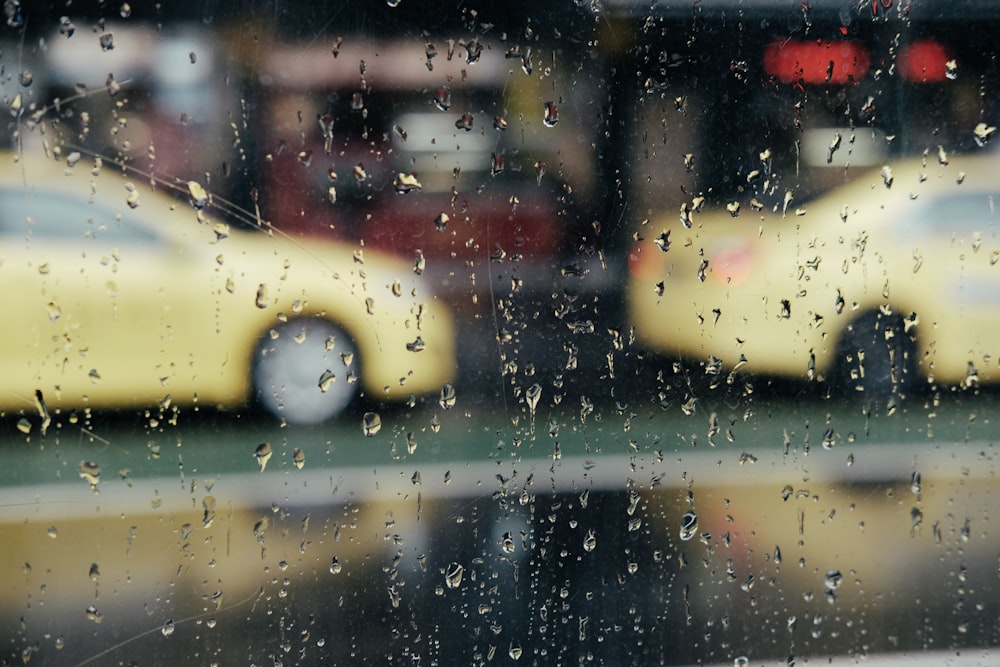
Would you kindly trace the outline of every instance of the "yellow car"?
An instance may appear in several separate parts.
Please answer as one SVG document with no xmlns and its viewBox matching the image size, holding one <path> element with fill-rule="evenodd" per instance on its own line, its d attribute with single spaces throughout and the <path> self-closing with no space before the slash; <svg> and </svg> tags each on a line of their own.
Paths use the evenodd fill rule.
<svg viewBox="0 0 1000 667">
<path fill-rule="evenodd" d="M 646 222 L 631 249 L 627 303 L 637 339 L 653 350 L 703 360 L 708 373 L 739 367 L 763 374 L 823 380 L 841 388 L 883 396 L 911 389 L 919 382 L 970 384 L 1000 379 L 1000 278 L 997 206 L 1000 202 L 999 158 L 993 156 L 948 156 L 943 152 L 879 167 L 801 206 L 789 195 L 776 206 L 733 202 L 722 211 L 698 212 L 698 200 L 685 202 L 679 213 Z"/>
<path fill-rule="evenodd" d="M 454 329 L 450 312 L 438 302 L 413 264 L 367 249 L 329 242 L 294 240 L 274 232 L 244 231 L 211 214 L 215 207 L 205 187 L 195 180 L 172 185 L 186 197 L 169 196 L 170 184 L 151 185 L 148 177 L 123 175 L 122 168 L 74 153 L 45 157 L 28 152 L 0 156 L 0 208 L 3 212 L 0 253 L 0 285 L 5 296 L 0 366 L 3 370 L 0 410 L 57 408 L 153 406 L 165 403 L 240 406 L 252 400 L 290 423 L 316 423 L 338 415 L 362 389 L 369 400 L 406 400 L 412 395 L 440 390 L 455 374 Z"/>
</svg>

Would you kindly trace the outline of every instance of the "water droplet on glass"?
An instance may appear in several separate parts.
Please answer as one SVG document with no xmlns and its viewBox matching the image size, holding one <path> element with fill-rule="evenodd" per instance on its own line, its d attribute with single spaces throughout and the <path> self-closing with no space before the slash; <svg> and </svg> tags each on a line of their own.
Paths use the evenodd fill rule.
<svg viewBox="0 0 1000 667">
<path fill-rule="evenodd" d="M 172 619 L 168 619 L 161 628 L 161 632 L 164 637 L 170 637 L 174 632 L 175 627 Z"/>
<path fill-rule="evenodd" d="M 831 570 L 826 573 L 824 580 L 824 584 L 827 589 L 832 591 L 838 589 L 842 582 L 842 573 L 838 570 Z"/>
<path fill-rule="evenodd" d="M 292 456 L 292 461 L 295 468 L 300 470 L 303 469 L 305 461 L 305 456 L 303 451 L 298 448 L 294 448 Z"/>
<path fill-rule="evenodd" d="M 319 379 L 318 384 L 320 391 L 324 393 L 328 391 L 330 387 L 337 379 L 335 373 L 328 369 L 324 370 Z"/>
<path fill-rule="evenodd" d="M 588 530 L 583 543 L 583 547 L 586 552 L 591 552 L 595 550 L 597 545 L 596 535 L 593 530 Z"/>
<path fill-rule="evenodd" d="M 73 36 L 75 32 L 75 26 L 68 16 L 62 16 L 60 19 L 59 32 L 68 38 Z"/>
<path fill-rule="evenodd" d="M 105 82 L 105 85 L 108 92 L 109 96 L 113 98 L 117 96 L 121 89 L 121 85 L 113 78 L 115 77 L 110 72 Z"/>
<path fill-rule="evenodd" d="M 473 115 L 469 113 L 464 113 L 455 123 L 455 128 L 468 132 L 473 129 L 474 121 Z"/>
<path fill-rule="evenodd" d="M 445 576 L 446 585 L 451 589 L 455 589 L 460 586 L 464 575 L 464 568 L 460 563 L 452 562 L 447 568 Z"/>
<path fill-rule="evenodd" d="M 691 540 L 695 535 L 697 531 L 697 515 L 693 512 L 687 512 L 681 517 L 680 531 L 679 535 L 681 540 L 686 541 Z"/>
<path fill-rule="evenodd" d="M 921 475 L 918 471 L 914 471 L 911 475 L 910 486 L 912 493 L 919 495 L 921 492 L 922 486 Z"/>
<path fill-rule="evenodd" d="M 508 125 L 506 120 L 500 116 L 494 116 L 493 126 L 495 130 L 502 131 L 506 130 Z"/>
<path fill-rule="evenodd" d="M 957 78 L 958 74 L 957 73 L 958 67 L 956 59 L 950 59 L 945 64 L 945 75 L 949 80 L 953 80 Z"/>
<path fill-rule="evenodd" d="M 503 172 L 504 168 L 504 154 L 502 150 L 500 153 L 491 152 L 491 175 L 496 176 Z"/>
<path fill-rule="evenodd" d="M 938 145 L 938 151 L 937 155 L 938 159 L 940 165 L 945 166 L 949 165 L 949 159 L 946 151 L 942 145 Z"/>
<path fill-rule="evenodd" d="M 216 515 L 216 500 L 214 496 L 210 495 L 206 495 L 203 499 L 202 503 L 203 507 L 203 526 L 208 529 L 212 524 Z"/>
<path fill-rule="evenodd" d="M 447 213 L 441 212 L 435 217 L 434 224 L 437 231 L 442 232 L 446 231 L 450 218 Z"/>
<path fill-rule="evenodd" d="M 511 644 L 509 648 L 508 653 L 509 657 L 514 660 L 518 660 L 522 655 L 522 648 L 519 646 Z"/>
<path fill-rule="evenodd" d="M 697 405 L 697 397 L 690 397 L 680 406 L 681 410 L 685 416 L 691 416 L 696 413 Z"/>
<path fill-rule="evenodd" d="M 101 466 L 94 462 L 84 460 L 79 463 L 79 476 L 88 482 L 92 490 L 97 491 L 97 486 L 100 481 L 101 471 Z"/>
<path fill-rule="evenodd" d="M 433 100 L 434 103 L 437 108 L 442 111 L 448 111 L 451 106 L 451 90 L 446 86 L 441 86 L 434 91 Z"/>
<path fill-rule="evenodd" d="M 258 287 L 255 299 L 255 303 L 258 308 L 263 309 L 268 306 L 268 289 L 265 283 L 261 283 Z"/>
<path fill-rule="evenodd" d="M 708 260 L 702 259 L 697 272 L 697 276 L 700 282 L 705 282 L 706 278 L 706 272 L 708 268 L 709 264 Z"/>
<path fill-rule="evenodd" d="M 440 394 L 439 403 L 443 409 L 450 409 L 454 407 L 457 399 L 455 389 L 449 382 L 443 385 Z"/>
<path fill-rule="evenodd" d="M 745 656 L 741 656 L 734 659 L 734 667 L 748 667 L 749 663 L 749 659 Z"/>
<path fill-rule="evenodd" d="M 256 459 L 260 472 L 264 472 L 266 466 L 272 455 L 272 449 L 269 443 L 265 442 L 258 445 L 253 453 L 253 457 Z"/>
<path fill-rule="evenodd" d="M 511 532 L 507 530 L 503 535 L 500 541 L 502 551 L 507 554 L 513 554 L 515 550 L 515 542 Z"/>
<path fill-rule="evenodd" d="M 533 417 L 542 392 L 541 384 L 535 383 L 528 388 L 525 393 L 525 398 L 532 416 Z"/>
<path fill-rule="evenodd" d="M 828 450 L 833 448 L 835 445 L 835 431 L 831 428 L 827 428 L 824 433 L 822 439 L 822 444 L 823 448 Z"/>
<path fill-rule="evenodd" d="M 973 131 L 976 144 L 980 147 L 985 146 L 995 133 L 997 129 L 995 126 L 989 126 L 985 123 L 980 122 L 976 125 Z"/>
<path fill-rule="evenodd" d="M 95 623 L 100 623 L 103 621 L 103 617 L 99 610 L 95 606 L 91 605 L 86 608 L 85 614 L 87 619 Z"/>
<path fill-rule="evenodd" d="M 400 172 L 393 181 L 394 188 L 398 194 L 407 194 L 415 190 L 419 190 L 423 187 L 414 173 L 407 174 Z"/>
<path fill-rule="evenodd" d="M 553 127 L 559 122 L 559 113 L 557 105 L 553 102 L 549 101 L 545 103 L 545 108 L 543 120 L 544 124 L 548 127 Z"/>
<path fill-rule="evenodd" d="M 374 412 L 367 412 L 363 415 L 362 424 L 363 432 L 366 437 L 374 437 L 380 430 L 382 426 L 380 415 Z"/>
<path fill-rule="evenodd" d="M 203 209 L 208 203 L 208 193 L 201 184 L 193 180 L 187 182 L 187 188 L 190 205 L 196 209 L 199 210 Z"/>
<path fill-rule="evenodd" d="M 882 167 L 880 173 L 886 188 L 891 188 L 894 179 L 892 170 L 890 166 L 887 165 Z"/>
<path fill-rule="evenodd" d="M 99 40 L 100 46 L 102 50 L 106 52 L 114 49 L 114 39 L 112 33 L 108 32 L 100 35 Z"/>
<path fill-rule="evenodd" d="M 340 573 L 342 570 L 342 566 L 338 558 L 335 556 L 331 558 L 329 569 L 330 573 L 335 575 Z"/>
</svg>

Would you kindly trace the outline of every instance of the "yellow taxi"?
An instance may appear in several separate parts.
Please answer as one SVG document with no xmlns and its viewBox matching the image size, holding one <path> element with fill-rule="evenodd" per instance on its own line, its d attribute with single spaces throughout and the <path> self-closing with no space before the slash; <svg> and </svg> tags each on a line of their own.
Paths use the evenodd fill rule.
<svg viewBox="0 0 1000 667">
<path fill-rule="evenodd" d="M 999 379 L 1000 339 L 1000 243 L 997 238 L 1000 158 L 990 155 L 949 155 L 942 149 L 877 167 L 810 202 L 798 203 L 792 192 L 775 194 L 776 205 L 764 206 L 756 199 L 731 202 L 720 211 L 701 210 L 699 198 L 685 201 L 676 212 L 643 222 L 630 252 L 627 304 L 637 339 L 647 347 L 679 357 L 701 360 L 708 374 L 739 368 L 768 375 L 828 381 L 832 387 L 882 396 L 911 390 L 920 382 L 970 385 Z"/>
<path fill-rule="evenodd" d="M 399 400 L 434 391 L 453 381 L 456 367 L 452 316 L 426 284 L 420 265 L 354 245 L 297 239 L 275 232 L 266 221 L 246 215 L 249 230 L 214 213 L 227 207 L 201 181 L 151 181 L 148 176 L 127 173 L 119 166 L 69 150 L 56 155 L 27 150 L 0 156 L 0 239 L 0 279 L 5 305 L 0 362 L 3 373 L 0 410 L 36 410 L 199 404 L 232 408 L 253 402 L 289 422 L 316 423 L 335 417 L 362 392 L 368 401 Z"/>
</svg>

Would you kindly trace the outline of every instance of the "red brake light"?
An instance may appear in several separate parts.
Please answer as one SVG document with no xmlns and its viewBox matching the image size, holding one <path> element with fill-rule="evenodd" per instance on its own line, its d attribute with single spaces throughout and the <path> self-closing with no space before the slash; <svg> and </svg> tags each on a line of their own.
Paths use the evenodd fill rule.
<svg viewBox="0 0 1000 667">
<path fill-rule="evenodd" d="M 929 40 L 921 40 L 905 45 L 901 50 L 899 58 L 899 69 L 903 78 L 909 81 L 921 83 L 928 83 L 941 82 L 947 77 L 949 70 L 948 62 L 950 58 L 946 50 L 940 43 Z"/>
<path fill-rule="evenodd" d="M 799 82 L 809 84 L 841 85 L 860 80 L 867 74 L 870 62 L 868 51 L 861 43 L 854 41 L 825 41 L 777 40 L 767 46 L 764 53 L 763 62 L 765 70 L 769 75 L 778 77 L 784 83 Z"/>
<path fill-rule="evenodd" d="M 660 252 L 648 242 L 636 242 L 628 253 L 628 264 L 630 272 L 635 279 L 649 279 L 654 277 L 657 273 L 659 268 L 657 260 L 657 256 Z"/>
<path fill-rule="evenodd" d="M 725 246 L 715 254 L 708 264 L 714 278 L 727 285 L 734 286 L 744 283 L 749 277 L 753 267 L 753 257 L 752 248 L 740 242 Z"/>
</svg>

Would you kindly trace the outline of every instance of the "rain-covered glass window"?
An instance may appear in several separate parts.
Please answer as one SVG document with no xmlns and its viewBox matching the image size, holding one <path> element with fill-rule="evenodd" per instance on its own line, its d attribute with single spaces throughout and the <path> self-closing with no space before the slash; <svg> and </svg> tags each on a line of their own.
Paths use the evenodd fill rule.
<svg viewBox="0 0 1000 667">
<path fill-rule="evenodd" d="M 962 0 L 490 0 L 83 2 L 4 1 L 0 38 L 0 518 L 5 547 L 0 558 L 0 665 L 805 665 L 991 665 L 1000 655 L 1000 562 L 997 401 L 1000 378 L 1000 141 L 1000 5 Z"/>
</svg>

